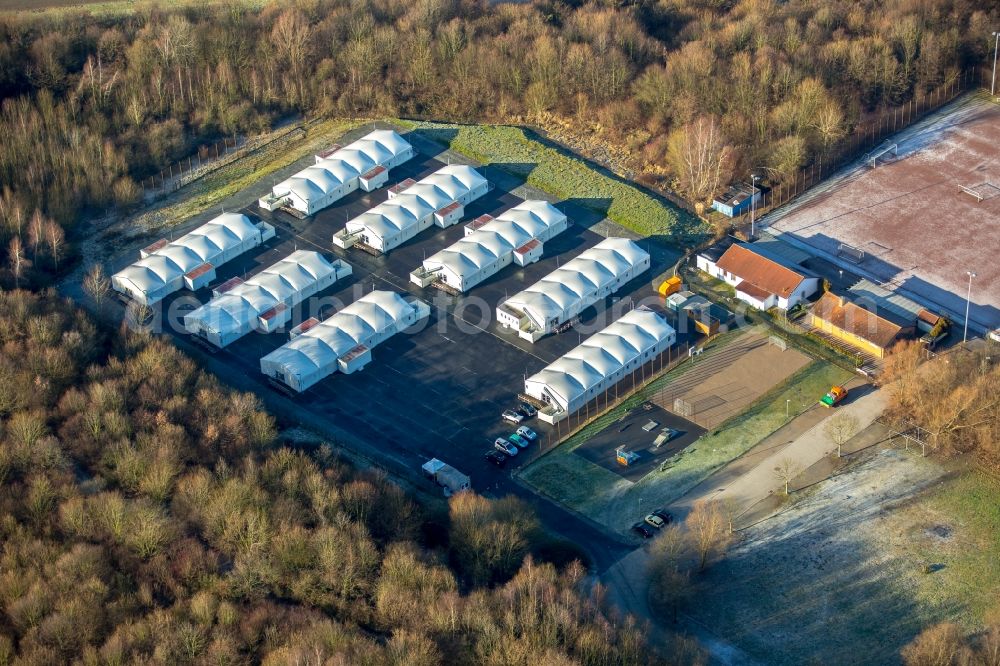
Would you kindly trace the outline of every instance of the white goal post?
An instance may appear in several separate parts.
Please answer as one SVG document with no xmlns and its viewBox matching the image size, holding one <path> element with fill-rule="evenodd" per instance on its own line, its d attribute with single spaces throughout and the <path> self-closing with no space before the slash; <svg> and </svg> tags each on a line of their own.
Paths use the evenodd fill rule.
<svg viewBox="0 0 1000 666">
<path fill-rule="evenodd" d="M 866 162 L 870 162 L 872 168 L 875 169 L 877 160 L 891 151 L 894 157 L 898 156 L 898 144 L 895 143 L 879 148 L 873 151 L 866 156 Z"/>
</svg>

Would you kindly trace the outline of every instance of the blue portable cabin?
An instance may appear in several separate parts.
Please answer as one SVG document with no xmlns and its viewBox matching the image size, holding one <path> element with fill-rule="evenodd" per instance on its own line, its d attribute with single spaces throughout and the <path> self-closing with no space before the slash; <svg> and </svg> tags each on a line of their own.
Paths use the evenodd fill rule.
<svg viewBox="0 0 1000 666">
<path fill-rule="evenodd" d="M 743 183 L 735 183 L 722 196 L 713 199 L 713 209 L 731 218 L 750 212 L 752 203 L 756 206 L 760 204 L 762 190 L 758 187 L 755 188 Z"/>
</svg>

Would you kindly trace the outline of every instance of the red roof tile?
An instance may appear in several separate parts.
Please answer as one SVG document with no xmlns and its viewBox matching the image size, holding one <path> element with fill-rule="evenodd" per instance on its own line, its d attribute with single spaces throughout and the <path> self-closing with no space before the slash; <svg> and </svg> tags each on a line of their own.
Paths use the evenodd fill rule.
<svg viewBox="0 0 1000 666">
<path fill-rule="evenodd" d="M 184 276 L 192 280 L 198 278 L 214 269 L 214 266 L 210 263 L 206 262 L 186 273 Z"/>
<path fill-rule="evenodd" d="M 368 351 L 368 347 L 362 344 L 351 349 L 342 356 L 341 359 L 348 362 L 362 355 Z"/>
<path fill-rule="evenodd" d="M 342 148 L 342 146 L 338 144 L 335 144 L 327 149 L 317 154 L 321 158 L 326 158 Z"/>
<path fill-rule="evenodd" d="M 540 241 L 536 239 L 531 239 L 520 247 L 515 250 L 516 253 L 521 254 L 525 254 L 529 252 L 540 245 Z"/>
<path fill-rule="evenodd" d="M 768 299 L 772 294 L 744 280 L 737 284 L 735 288 L 738 291 L 748 295 L 758 301 L 762 302 Z"/>
<path fill-rule="evenodd" d="M 415 184 L 417 182 L 412 178 L 408 178 L 389 188 L 389 192 L 394 194 L 398 194 L 403 191 Z"/>
<path fill-rule="evenodd" d="M 168 240 L 165 238 L 161 238 L 143 249 L 143 253 L 151 254 L 164 247 L 168 244 Z"/>
<path fill-rule="evenodd" d="M 835 327 L 868 341 L 884 349 L 889 348 L 901 333 L 902 327 L 867 310 L 849 301 L 842 301 L 840 297 L 831 292 L 827 292 L 815 303 L 811 311 L 812 316 L 829 323 Z"/>
<path fill-rule="evenodd" d="M 726 271 L 768 293 L 788 298 L 805 277 L 797 272 L 761 255 L 742 245 L 734 244 L 724 253 L 717 263 L 718 268 Z"/>
<path fill-rule="evenodd" d="M 279 314 L 287 310 L 287 308 L 284 303 L 280 303 L 275 306 L 267 310 L 259 315 L 259 319 L 264 321 L 268 321 L 272 319 Z"/>
<path fill-rule="evenodd" d="M 361 176 L 361 179 L 369 180 L 385 172 L 386 168 L 383 166 L 379 165 L 370 170 Z"/>
<path fill-rule="evenodd" d="M 225 293 L 230 290 L 244 282 L 242 278 L 238 277 L 233 277 L 214 288 L 213 292 L 214 291 L 219 294 Z"/>
<path fill-rule="evenodd" d="M 436 211 L 437 214 L 444 216 L 449 214 L 453 212 L 459 208 L 462 204 L 458 202 L 454 202 Z"/>
</svg>

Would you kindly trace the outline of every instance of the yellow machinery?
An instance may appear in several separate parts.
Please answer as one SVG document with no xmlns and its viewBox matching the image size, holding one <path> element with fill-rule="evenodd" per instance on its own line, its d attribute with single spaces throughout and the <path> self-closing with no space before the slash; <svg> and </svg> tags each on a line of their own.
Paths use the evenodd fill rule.
<svg viewBox="0 0 1000 666">
<path fill-rule="evenodd" d="M 658 292 L 661 297 L 665 298 L 681 290 L 682 286 L 682 281 L 680 277 L 675 275 L 662 282 L 658 288 Z"/>
</svg>

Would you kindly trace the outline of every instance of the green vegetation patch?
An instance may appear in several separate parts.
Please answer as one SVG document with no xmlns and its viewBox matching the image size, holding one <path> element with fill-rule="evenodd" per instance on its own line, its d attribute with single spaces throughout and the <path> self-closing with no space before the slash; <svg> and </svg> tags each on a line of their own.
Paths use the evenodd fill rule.
<svg viewBox="0 0 1000 666">
<path fill-rule="evenodd" d="M 218 204 L 258 183 L 263 177 L 293 164 L 311 151 L 326 147 L 331 139 L 337 138 L 367 121 L 338 119 L 325 121 L 311 128 L 307 139 L 303 142 L 276 142 L 275 146 L 267 146 L 217 169 L 179 190 L 180 200 L 154 212 L 155 217 L 171 224 L 183 223 L 192 217 Z"/>
<path fill-rule="evenodd" d="M 547 456 L 530 466 L 521 474 L 521 478 L 543 494 L 577 510 L 585 510 L 591 500 L 603 498 L 609 489 L 632 484 L 616 474 L 575 455 L 561 455 L 558 453 Z"/>
<path fill-rule="evenodd" d="M 918 587 L 920 596 L 928 604 L 950 607 L 959 602 L 965 608 L 958 618 L 971 629 L 977 629 L 986 614 L 1000 610 L 1000 498 L 1000 480 L 982 471 L 972 470 L 942 484 L 927 497 L 926 504 L 931 515 L 925 515 L 912 529 L 912 539 L 917 559 L 938 570 L 920 577 Z"/>
<path fill-rule="evenodd" d="M 597 211 L 617 223 L 644 236 L 661 236 L 673 243 L 687 245 L 700 239 L 707 233 L 707 229 L 696 216 L 619 178 L 591 167 L 583 160 L 566 151 L 529 138 L 523 129 L 510 126 L 478 125 L 458 125 L 419 122 L 410 124 L 416 131 L 427 130 L 429 138 L 483 164 L 491 164 L 524 179 L 529 184 L 562 199 L 575 199 L 579 204 Z"/>
</svg>

